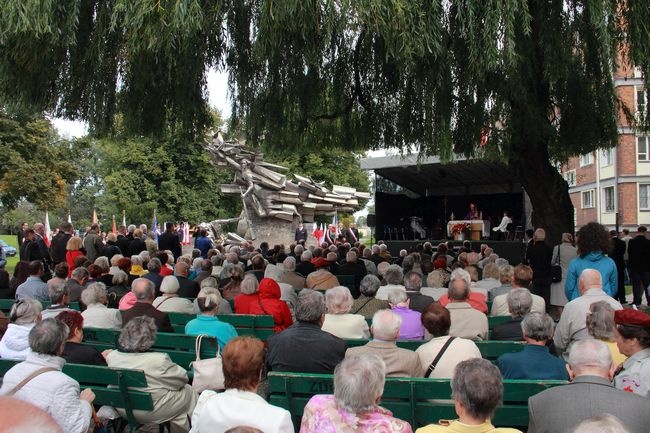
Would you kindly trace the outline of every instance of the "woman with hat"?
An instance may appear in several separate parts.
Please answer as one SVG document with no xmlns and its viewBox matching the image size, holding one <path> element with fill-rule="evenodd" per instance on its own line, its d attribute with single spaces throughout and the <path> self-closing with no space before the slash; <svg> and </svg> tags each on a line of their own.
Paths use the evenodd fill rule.
<svg viewBox="0 0 650 433">
<path fill-rule="evenodd" d="M 622 369 L 618 372 L 615 378 L 615 386 L 620 389 L 650 398 L 650 315 L 634 309 L 617 310 L 614 317 L 616 325 L 615 336 L 619 352 L 629 357 L 622 365 Z"/>
</svg>

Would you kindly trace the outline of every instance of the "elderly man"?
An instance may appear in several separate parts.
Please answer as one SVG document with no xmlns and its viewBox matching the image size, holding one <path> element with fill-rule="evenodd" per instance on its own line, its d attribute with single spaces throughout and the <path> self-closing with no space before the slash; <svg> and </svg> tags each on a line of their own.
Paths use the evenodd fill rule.
<svg viewBox="0 0 650 433">
<path fill-rule="evenodd" d="M 178 296 L 184 298 L 197 298 L 200 288 L 199 283 L 188 278 L 190 268 L 188 264 L 184 262 L 179 260 L 174 267 L 174 274 L 177 278 L 180 286 L 178 293 Z"/>
<path fill-rule="evenodd" d="M 154 283 L 155 287 L 155 295 L 160 297 L 160 286 L 164 277 L 160 274 L 162 267 L 161 261 L 155 257 L 149 260 L 147 267 L 148 273 L 143 276 L 144 278 L 148 279 Z"/>
<path fill-rule="evenodd" d="M 564 361 L 550 354 L 546 343 L 553 338 L 554 323 L 549 314 L 534 312 L 526 315 L 521 323 L 523 338 L 527 343 L 521 352 L 502 354 L 495 363 L 500 370 L 504 379 L 525 379 L 548 380 L 567 380 L 568 376 Z"/>
<path fill-rule="evenodd" d="M 410 340 L 422 340 L 424 337 L 424 327 L 421 320 L 421 313 L 410 309 L 410 301 L 405 292 L 397 289 L 395 289 L 388 293 L 388 301 L 391 307 L 392 311 L 402 318 L 402 324 L 399 335 L 399 339 Z"/>
<path fill-rule="evenodd" d="M 590 305 L 599 301 L 604 301 L 611 305 L 614 310 L 622 310 L 621 304 L 603 291 L 602 286 L 602 279 L 599 271 L 592 269 L 585 269 L 580 276 L 579 283 L 579 290 L 580 296 L 566 304 L 559 320 L 554 338 L 557 353 L 569 352 L 571 344 L 577 340 L 588 338 L 588 333 L 586 325 L 586 316 L 589 311 Z"/>
<path fill-rule="evenodd" d="M 450 281 L 448 292 L 449 303 L 445 307 L 450 311 L 451 325 L 449 335 L 454 337 L 458 337 L 476 340 L 483 340 L 487 339 L 488 331 L 488 321 L 486 315 L 473 308 L 468 302 L 470 291 L 469 283 L 464 278 L 456 277 Z"/>
<path fill-rule="evenodd" d="M 351 293 L 354 299 L 358 298 L 360 294 L 359 289 L 361 280 L 367 275 L 367 271 L 365 265 L 357 261 L 357 254 L 353 251 L 349 251 L 346 255 L 346 262 L 342 264 L 338 267 L 338 275 L 350 275 L 354 277 L 354 290 L 351 289 Z"/>
<path fill-rule="evenodd" d="M 79 301 L 81 293 L 85 288 L 85 285 L 89 278 L 89 273 L 86 267 L 78 267 L 73 270 L 70 277 L 65 284 L 70 294 L 70 301 L 73 302 Z"/>
<path fill-rule="evenodd" d="M 373 336 L 373 340 L 362 346 L 350 348 L 346 351 L 345 357 L 362 355 L 372 353 L 380 357 L 384 362 L 386 366 L 386 376 L 395 377 L 421 377 L 422 373 L 421 365 L 418 355 L 413 351 L 397 347 L 396 342 L 400 334 L 400 330 L 402 323 L 402 318 L 390 310 L 381 310 L 376 312 L 372 319 L 371 332 Z"/>
<path fill-rule="evenodd" d="M 194 277 L 193 281 L 200 285 L 201 281 L 206 278 L 212 275 L 212 270 L 213 266 L 211 261 L 207 259 L 203 259 L 201 262 L 200 272 L 199 270 L 198 274 Z M 263 264 L 263 258 L 262 261 Z M 262 275 L 263 278 L 263 272 Z"/>
<path fill-rule="evenodd" d="M 15 299 L 19 301 L 21 300 L 30 298 L 42 301 L 45 301 L 49 299 L 49 294 L 47 284 L 41 279 L 44 269 L 43 263 L 39 260 L 34 260 L 29 263 L 28 268 L 29 275 L 25 282 L 19 285 L 16 291 Z"/>
<path fill-rule="evenodd" d="M 303 251 L 300 256 L 300 263 L 296 265 L 296 272 L 305 277 L 316 270 L 316 267 L 311 261 L 313 257 L 311 251 Z"/>
<path fill-rule="evenodd" d="M 370 260 L 378 267 L 380 262 L 388 261 L 381 255 L 381 250 L 379 245 L 376 244 L 371 246 L 371 253 Z"/>
<path fill-rule="evenodd" d="M 154 319 L 158 331 L 165 332 L 173 332 L 168 315 L 152 306 L 154 298 L 154 283 L 147 279 L 143 278 L 137 278 L 132 284 L 132 291 L 136 299 L 136 303 L 130 309 L 121 311 L 123 325 L 125 325 L 134 318 L 140 316 L 147 316 Z"/>
<path fill-rule="evenodd" d="M 92 263 L 98 257 L 99 257 L 102 251 L 104 246 L 100 236 L 99 235 L 99 225 L 95 223 L 91 225 L 90 230 L 86 234 L 83 240 L 83 245 L 86 251 L 86 256 Z"/>
<path fill-rule="evenodd" d="M 520 264 L 515 267 L 513 271 L 513 279 L 512 284 L 513 288 L 528 288 L 533 278 L 533 270 L 529 266 Z M 493 316 L 505 316 L 509 315 L 507 300 L 507 294 L 502 294 L 493 298 L 493 302 L 490 313 Z M 546 312 L 546 301 L 540 296 L 532 294 L 533 301 L 532 302 L 531 311 L 536 312 Z"/>
<path fill-rule="evenodd" d="M 63 311 L 74 311 L 69 308 L 70 298 L 70 294 L 67 288 L 64 284 L 56 284 L 49 287 L 49 297 L 51 304 L 48 308 L 44 309 L 41 313 L 42 319 L 53 318 Z"/>
<path fill-rule="evenodd" d="M 487 314 L 488 309 L 486 301 L 486 296 L 482 293 L 472 290 L 471 287 L 472 282 L 470 273 L 464 269 L 458 268 L 453 271 L 450 276 L 450 280 L 460 278 L 464 280 L 470 289 L 467 301 L 470 306 L 483 314 Z M 438 301 L 441 305 L 446 307 L 450 302 L 450 298 L 447 292 L 440 297 Z"/>
<path fill-rule="evenodd" d="M 303 372 L 331 374 L 338 363 L 344 358 L 347 346 L 344 341 L 327 332 L 321 330 L 326 311 L 326 306 L 322 294 L 313 290 L 305 289 L 299 295 L 295 311 L 296 323 L 283 331 L 269 337 L 266 358 L 267 370 L 272 371 Z"/>
<path fill-rule="evenodd" d="M 388 294 L 395 289 L 400 290 L 405 292 L 406 290 L 403 284 L 403 271 L 401 267 L 397 265 L 389 265 L 385 270 L 383 275 L 386 285 L 380 287 L 376 295 L 377 299 L 388 300 Z"/>
<path fill-rule="evenodd" d="M 424 295 L 420 291 L 422 284 L 423 277 L 419 272 L 411 271 L 404 276 L 404 284 L 410 303 L 410 308 L 421 313 L 423 312 L 426 307 L 434 301 L 432 297 Z"/>
<path fill-rule="evenodd" d="M 531 310 L 533 299 L 529 290 L 524 288 L 517 288 L 512 290 L 506 295 L 509 311 L 512 319 L 506 322 L 494 325 L 491 336 L 491 340 L 523 341 L 522 324 L 523 319 Z"/>
<path fill-rule="evenodd" d="M 283 262 L 284 272 L 279 279 L 279 282 L 291 285 L 295 291 L 299 291 L 305 288 L 306 281 L 305 277 L 295 272 L 296 266 L 296 261 L 294 257 L 288 256 Z"/>
<path fill-rule="evenodd" d="M 602 413 L 608 413 L 618 417 L 632 433 L 646 433 L 648 429 L 648 414 L 650 410 L 650 399 L 615 389 L 611 382 L 616 368 L 613 364 L 610 351 L 604 342 L 594 339 L 586 339 L 575 342 L 569 357 L 567 369 L 572 383 L 546 390 L 530 398 L 528 403 L 529 415 L 528 433 L 548 433 L 569 432 L 582 421 Z"/>
<path fill-rule="evenodd" d="M 360 296 L 354 300 L 354 303 L 350 311 L 351 314 L 358 314 L 362 315 L 367 319 L 372 319 L 375 313 L 380 310 L 390 308 L 388 301 L 376 299 L 375 295 L 380 286 L 380 280 L 374 275 L 367 275 L 361 280 L 360 287 Z"/>
<path fill-rule="evenodd" d="M 366 268 L 367 272 L 368 273 L 377 276 L 378 274 L 377 266 L 371 259 L 371 257 L 372 253 L 370 248 L 364 248 L 363 250 L 362 257 L 360 257 L 362 265 L 363 263 Z"/>
</svg>

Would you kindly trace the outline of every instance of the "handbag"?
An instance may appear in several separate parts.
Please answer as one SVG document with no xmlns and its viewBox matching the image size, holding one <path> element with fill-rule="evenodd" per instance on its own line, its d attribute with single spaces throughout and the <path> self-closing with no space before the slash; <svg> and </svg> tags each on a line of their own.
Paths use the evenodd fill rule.
<svg viewBox="0 0 650 433">
<path fill-rule="evenodd" d="M 563 277 L 562 272 L 562 268 L 560 264 L 560 253 L 559 246 L 556 246 L 557 254 L 556 258 L 556 262 L 551 266 L 551 278 L 554 283 L 561 282 Z"/>
<path fill-rule="evenodd" d="M 220 354 L 220 349 L 217 345 L 217 353 L 215 358 L 201 360 L 200 354 L 201 341 L 205 334 L 197 336 L 195 345 L 196 351 L 196 360 L 190 364 L 194 371 L 192 386 L 193 389 L 200 393 L 205 390 L 221 390 L 225 389 L 224 381 L 224 377 L 222 365 L 222 358 Z"/>
</svg>

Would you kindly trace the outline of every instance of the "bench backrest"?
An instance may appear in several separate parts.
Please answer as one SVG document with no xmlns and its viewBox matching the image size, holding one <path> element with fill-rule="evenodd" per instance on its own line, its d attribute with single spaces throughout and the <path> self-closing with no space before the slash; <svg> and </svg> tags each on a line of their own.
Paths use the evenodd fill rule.
<svg viewBox="0 0 650 433">
<path fill-rule="evenodd" d="M 255 315 L 234 314 L 230 315 L 216 315 L 220 321 L 231 324 L 236 330 L 239 335 L 250 335 L 265 340 L 274 333 L 274 325 L 273 316 L 269 315 Z M 184 333 L 186 324 L 191 320 L 196 318 L 196 315 L 177 313 L 168 313 L 171 323 L 175 333 Z"/>
<path fill-rule="evenodd" d="M 13 299 L 0 299 L 0 310 L 7 315 L 13 305 L 16 301 Z M 70 303 L 69 307 L 74 310 L 80 311 L 80 307 L 79 302 L 75 301 Z M 42 307 L 44 309 L 48 308 L 52 303 L 49 301 L 41 301 Z"/>
<path fill-rule="evenodd" d="M 428 424 L 437 423 L 439 419 L 452 419 L 457 418 L 451 396 L 450 379 L 398 378 L 387 378 L 382 399 L 381 405 L 392 411 L 394 416 L 408 422 L 415 428 Z M 333 394 L 333 375 L 270 372 L 269 380 L 270 403 L 289 410 L 295 422 L 299 422 L 306 404 L 314 394 Z M 551 387 L 567 383 L 558 381 L 504 380 L 504 404 L 498 408 L 492 421 L 497 426 L 524 427 L 528 425 L 528 415 L 527 402 L 529 397 Z"/>
<path fill-rule="evenodd" d="M 486 359 L 493 360 L 505 353 L 520 352 L 526 344 L 524 342 L 510 341 L 505 341 L 485 340 L 483 341 L 475 341 L 475 343 L 481 352 L 482 357 Z M 418 347 L 427 342 L 420 340 L 397 340 L 397 346 L 403 348 L 415 351 Z M 364 345 L 370 340 L 360 339 L 356 339 L 354 340 L 346 340 L 348 347 L 354 347 Z"/>
</svg>

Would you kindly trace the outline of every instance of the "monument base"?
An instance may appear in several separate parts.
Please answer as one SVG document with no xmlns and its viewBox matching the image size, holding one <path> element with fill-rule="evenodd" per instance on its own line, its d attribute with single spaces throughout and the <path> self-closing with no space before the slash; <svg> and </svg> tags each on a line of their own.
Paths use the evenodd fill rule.
<svg viewBox="0 0 650 433">
<path fill-rule="evenodd" d="M 294 216 L 293 221 L 287 221 L 276 218 L 262 218 L 257 216 L 254 212 L 250 212 L 249 216 L 254 237 L 253 244 L 257 247 L 263 242 L 267 242 L 272 249 L 274 245 L 283 244 L 286 248 L 294 241 L 295 231 L 298 226 L 300 221 L 297 215 Z M 245 237 L 249 240 L 250 229 Z"/>
</svg>

